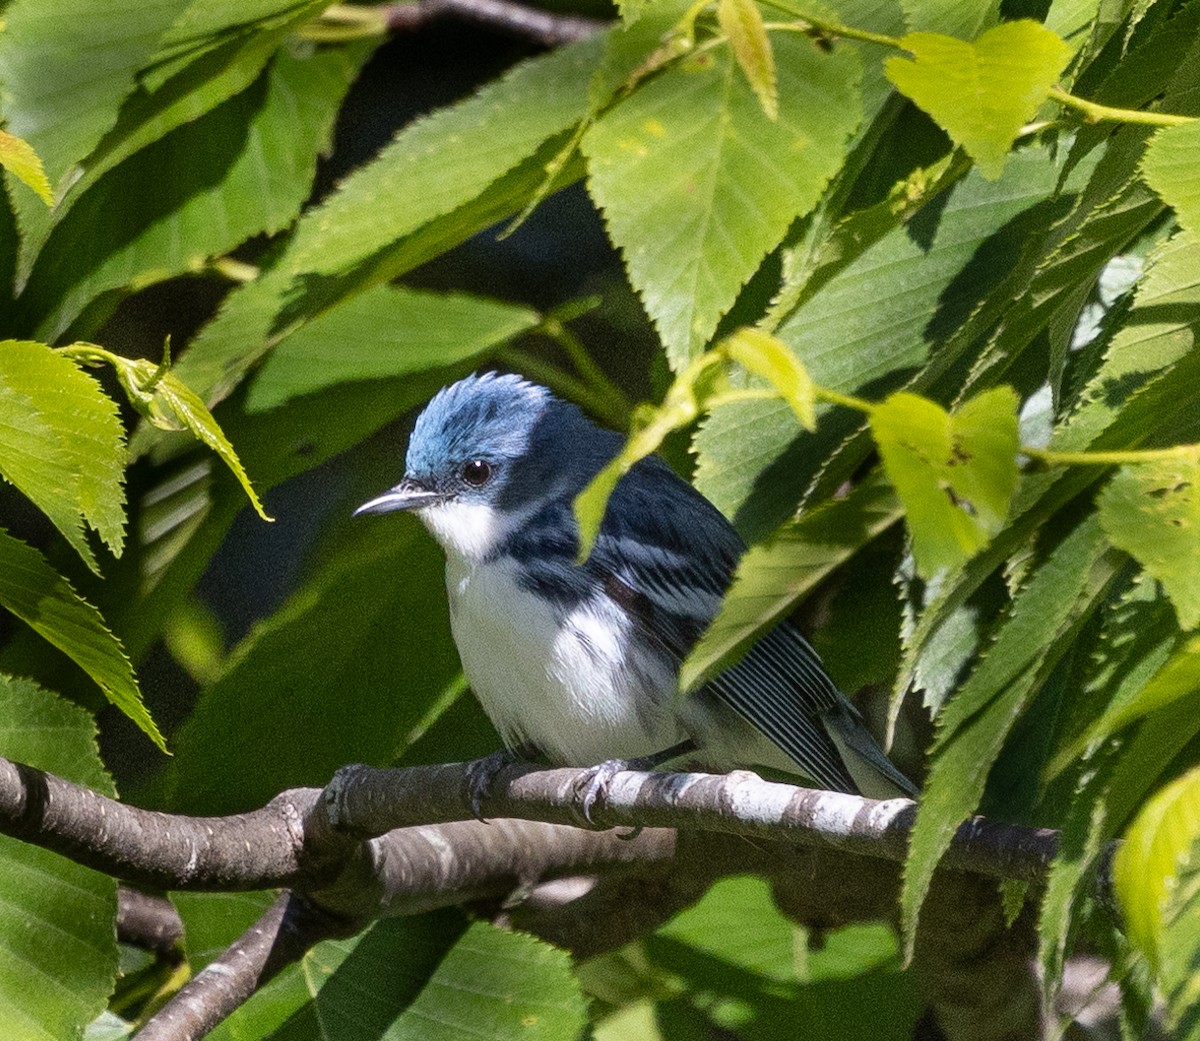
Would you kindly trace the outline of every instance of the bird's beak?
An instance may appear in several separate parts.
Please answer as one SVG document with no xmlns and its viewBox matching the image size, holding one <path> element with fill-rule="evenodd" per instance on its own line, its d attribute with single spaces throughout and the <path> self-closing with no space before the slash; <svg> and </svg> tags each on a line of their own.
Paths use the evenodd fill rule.
<svg viewBox="0 0 1200 1041">
<path fill-rule="evenodd" d="M 398 485 L 361 505 L 354 512 L 353 516 L 419 509 L 444 501 L 445 497 L 443 493 L 431 490 L 412 478 L 406 476 Z"/>
</svg>

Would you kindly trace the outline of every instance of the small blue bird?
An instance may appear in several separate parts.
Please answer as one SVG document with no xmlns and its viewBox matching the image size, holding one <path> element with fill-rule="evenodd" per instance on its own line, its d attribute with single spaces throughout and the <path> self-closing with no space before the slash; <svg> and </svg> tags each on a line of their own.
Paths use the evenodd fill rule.
<svg viewBox="0 0 1200 1041">
<path fill-rule="evenodd" d="M 621 448 L 621 436 L 592 424 L 579 408 L 516 376 L 488 373 L 461 380 L 439 392 L 418 418 L 408 446 L 405 475 L 399 484 L 358 508 L 356 514 L 409 510 L 417 515 L 447 553 L 446 577 L 453 633 L 466 677 L 509 750 L 542 755 L 556 765 L 596 767 L 583 799 L 586 813 L 619 768 L 657 766 L 674 759 L 714 769 L 768 767 L 835 790 L 882 798 L 915 794 L 915 787 L 890 763 L 866 730 L 859 714 L 828 677 L 815 651 L 791 624 L 784 622 L 764 636 L 741 661 L 686 697 L 677 697 L 678 667 L 716 614 L 745 545 L 721 512 L 656 456 L 637 463 L 615 487 L 591 556 L 577 564 L 578 534 L 572 500 Z M 497 759 L 471 782 L 476 809 L 501 761 Z"/>
</svg>

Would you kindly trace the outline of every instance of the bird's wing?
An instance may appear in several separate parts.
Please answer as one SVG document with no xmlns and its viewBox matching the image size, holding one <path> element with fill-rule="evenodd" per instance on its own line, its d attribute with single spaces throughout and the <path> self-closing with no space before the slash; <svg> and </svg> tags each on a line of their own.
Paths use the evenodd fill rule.
<svg viewBox="0 0 1200 1041">
<path fill-rule="evenodd" d="M 635 621 L 645 639 L 663 649 L 678 667 L 714 617 L 745 546 L 728 521 L 700 494 L 656 460 L 646 469 L 634 468 L 613 493 L 622 500 L 610 506 L 586 568 Z M 709 682 L 713 693 L 788 755 L 806 773 L 825 786 L 841 790 L 857 790 L 821 717 L 843 709 L 853 711 L 826 673 L 814 649 L 787 622 L 769 633 L 736 665 Z"/>
</svg>

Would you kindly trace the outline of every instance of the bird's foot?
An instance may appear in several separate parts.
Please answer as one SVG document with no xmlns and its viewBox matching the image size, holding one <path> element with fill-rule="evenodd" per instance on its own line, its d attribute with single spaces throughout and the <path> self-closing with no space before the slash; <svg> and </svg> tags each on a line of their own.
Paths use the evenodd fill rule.
<svg viewBox="0 0 1200 1041">
<path fill-rule="evenodd" d="M 624 771 L 644 768 L 641 760 L 608 759 L 590 768 L 579 780 L 577 787 L 579 793 L 581 814 L 585 823 L 590 826 L 595 825 L 591 814 L 598 803 L 607 798 L 609 786 L 617 774 Z"/>
<path fill-rule="evenodd" d="M 527 761 L 521 751 L 505 748 L 468 763 L 466 771 L 466 790 L 474 816 L 481 821 L 486 821 L 482 809 L 482 804 L 489 794 L 491 787 L 499 773 L 507 767 Z"/>
</svg>

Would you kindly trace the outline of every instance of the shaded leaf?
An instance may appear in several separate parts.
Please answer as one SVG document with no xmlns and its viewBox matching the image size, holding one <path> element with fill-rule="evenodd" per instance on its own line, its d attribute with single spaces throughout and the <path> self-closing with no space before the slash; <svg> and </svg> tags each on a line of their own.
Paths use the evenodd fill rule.
<svg viewBox="0 0 1200 1041">
<path fill-rule="evenodd" d="M 22 306 L 44 340 L 56 339 L 91 301 L 106 291 L 156 282 L 179 273 L 201 269 L 211 257 L 224 254 L 254 234 L 278 232 L 292 221 L 311 189 L 318 153 L 326 147 L 342 97 L 370 52 L 370 43 L 294 55 L 282 49 L 254 85 L 196 120 L 179 127 L 107 173 L 79 199 L 43 247 L 22 298 Z M 159 186 L 151 195 L 145 194 L 146 183 Z"/>
<path fill-rule="evenodd" d="M 1036 690 L 1069 645 L 1072 634 L 1096 607 L 1117 568 L 1093 513 L 1080 522 L 1049 555 L 1015 597 L 1012 610 L 997 633 L 996 639 L 957 696 L 948 701 L 939 719 L 926 782 L 912 834 L 902 889 L 902 920 L 910 952 L 918 913 L 933 874 L 956 829 L 979 805 L 987 775 L 1011 729 Z"/>
<path fill-rule="evenodd" d="M 273 408 L 298 395 L 314 392 L 334 383 L 383 378 L 448 365 L 476 357 L 536 325 L 540 316 L 531 309 L 465 294 L 439 294 L 380 285 L 321 316 L 283 340 L 268 357 L 247 394 L 247 409 L 252 412 Z"/>
<path fill-rule="evenodd" d="M 823 504 L 777 530 L 767 542 L 753 546 L 743 556 L 717 616 L 682 665 L 680 676 L 681 689 L 689 690 L 736 661 L 767 628 L 789 613 L 801 598 L 870 539 L 900 518 L 902 511 L 889 485 L 877 477 L 867 479 L 842 499 Z"/>
<path fill-rule="evenodd" d="M 393 278 L 521 208 L 535 186 L 544 179 L 547 154 L 531 158 L 545 142 L 583 116 L 588 106 L 585 89 L 603 40 L 591 39 L 525 62 L 473 98 L 424 118 L 401 131 L 391 145 L 345 180 L 324 203 L 302 215 L 294 236 L 275 263 L 255 281 L 230 294 L 218 316 L 205 327 L 179 362 L 177 373 L 211 405 L 227 395 L 256 360 L 289 332 L 346 297 Z M 344 283 L 328 284 L 312 274 L 352 271 Z M 305 298 L 303 287 L 312 286 L 312 298 Z M 563 174 L 569 180 L 581 172 Z"/>
<path fill-rule="evenodd" d="M 80 1036 L 85 1026 L 102 1012 L 112 989 L 117 967 L 115 880 L 27 842 L 6 836 L 0 838 L 0 958 L 0 1016 L 6 1038 L 12 1041 L 55 1041 Z M 68 778 L 111 796 L 114 786 L 101 765 L 95 742 L 96 725 L 88 713 L 26 680 L 0 675 L 0 755 Z M 8 537 L 0 535 L 0 548 Z"/>
<path fill-rule="evenodd" d="M 1060 171 L 1046 151 L 1034 148 L 1018 151 L 1001 181 L 989 182 L 975 170 L 906 224 L 893 227 L 877 241 L 870 242 L 800 304 L 775 333 L 794 350 L 817 384 L 844 393 L 865 394 L 876 400 L 914 377 L 932 357 L 946 360 L 978 347 L 974 337 L 946 339 L 964 320 L 998 298 L 1011 310 L 1013 297 L 1005 285 L 1013 270 L 1014 251 L 1025 246 L 1037 230 L 1045 231 L 1047 198 L 1053 195 Z M 703 421 L 694 441 L 699 456 L 695 484 L 751 539 L 763 537 L 794 514 L 797 504 L 825 458 L 859 423 L 856 415 L 835 411 L 824 415 L 815 441 L 802 435 L 793 413 L 776 401 L 750 401 L 717 410 Z"/>
<path fill-rule="evenodd" d="M 340 765 L 354 761 L 386 766 L 406 748 L 410 735 L 460 672 L 442 596 L 429 593 L 443 585 L 444 558 L 434 542 L 410 519 L 392 516 L 349 522 L 340 539 L 339 550 L 273 613 L 255 625 L 230 654 L 224 674 L 202 693 L 194 711 L 172 741 L 176 754 L 166 770 L 165 785 L 169 805 L 178 812 L 235 813 L 266 801 L 283 788 L 324 783 Z M 273 749 L 268 761 L 261 754 L 266 743 Z"/>
<path fill-rule="evenodd" d="M 1153 137 L 1147 146 L 1141 169 L 1148 183 L 1175 210 L 1180 224 L 1195 237 L 1200 237 L 1200 118 L 1187 124 L 1161 128 Z"/>
<path fill-rule="evenodd" d="M 114 553 L 120 553 L 124 539 L 124 431 L 114 402 L 103 392 L 97 382 L 66 357 L 43 344 L 30 341 L 0 340 L 0 472 L 45 512 L 91 568 L 97 570 L 94 554 L 83 533 L 83 519 L 96 530 Z"/>
<path fill-rule="evenodd" d="M 1100 495 L 1098 501 L 1101 523 L 1113 544 L 1131 554 L 1143 567 L 1147 573 L 1161 582 L 1175 606 L 1182 629 L 1192 629 L 1200 625 L 1200 450 L 1183 450 L 1177 457 L 1121 467 Z"/>
<path fill-rule="evenodd" d="M 29 143 L 1 129 L 0 130 L 0 164 L 35 192 L 48 208 L 54 204 L 53 193 L 40 159 Z"/>
<path fill-rule="evenodd" d="M 728 37 L 730 46 L 741 70 L 758 99 L 767 118 L 777 120 L 779 104 L 776 71 L 773 52 L 763 21 L 761 13 L 755 0 L 718 0 L 717 15 L 721 31 Z"/>
<path fill-rule="evenodd" d="M 933 33 L 911 33 L 900 41 L 914 59 L 895 57 L 886 60 L 887 74 L 897 88 L 924 110 L 974 158 L 984 176 L 993 179 L 1001 176 L 1009 150 L 1021 127 L 1031 120 L 1067 64 L 1071 52 L 1061 38 L 1035 21 L 1024 19 L 993 26 L 972 43 Z"/>
<path fill-rule="evenodd" d="M 106 628 L 99 612 L 77 595 L 68 582 L 54 571 L 37 551 L 0 530 L 0 604 L 30 626 L 79 665 L 98 684 L 110 701 L 143 730 L 159 748 L 165 751 L 164 740 L 143 704 L 132 668 L 119 640 Z"/>
<path fill-rule="evenodd" d="M 824 55 L 809 39 L 788 34 L 774 41 L 778 73 L 779 114 L 774 123 L 765 120 L 760 102 L 729 52 L 722 49 L 701 53 L 662 72 L 603 115 L 586 133 L 581 144 L 589 163 L 589 189 L 603 211 L 610 235 L 623 254 L 630 278 L 665 343 L 672 367 L 679 372 L 702 348 L 764 255 L 779 243 L 792 220 L 811 209 L 844 156 L 847 139 L 859 122 L 857 51 L 843 45 Z"/>
<path fill-rule="evenodd" d="M 580 1036 L 587 1022 L 586 1008 L 565 953 L 525 934 L 503 931 L 483 922 L 465 926 L 458 912 L 444 911 L 429 915 L 379 921 L 360 937 L 321 943 L 252 998 L 210 1035 L 216 1041 L 268 1036 L 283 1041 L 474 1041 L 481 1037 L 504 1041 L 553 1041 Z"/>
<path fill-rule="evenodd" d="M 919 572 L 927 576 L 944 567 L 953 567 L 972 557 L 1003 525 L 1017 479 L 1016 452 L 1018 445 L 1017 396 L 1010 387 L 997 387 L 973 397 L 951 415 L 927 399 L 904 392 L 894 394 L 871 411 L 870 424 L 887 473 L 903 503 L 913 541 L 913 550 Z"/>
</svg>

